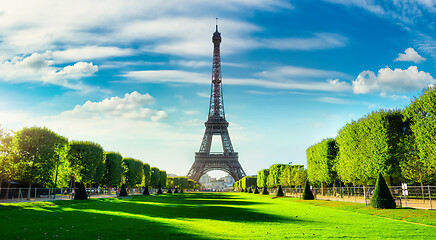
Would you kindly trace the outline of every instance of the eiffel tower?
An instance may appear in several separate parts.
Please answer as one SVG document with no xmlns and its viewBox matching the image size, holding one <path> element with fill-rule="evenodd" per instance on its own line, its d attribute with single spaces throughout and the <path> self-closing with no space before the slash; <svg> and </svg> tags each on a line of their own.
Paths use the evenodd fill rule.
<svg viewBox="0 0 436 240">
<path fill-rule="evenodd" d="M 216 25 L 216 30 L 213 34 L 212 41 L 214 45 L 211 93 L 208 119 L 205 123 L 206 128 L 199 152 L 195 152 L 195 161 L 192 166 L 187 175 L 191 179 L 198 182 L 203 175 L 208 172 L 214 170 L 221 170 L 228 173 L 237 181 L 246 175 L 238 160 L 238 153 L 234 151 L 228 131 L 228 123 L 225 118 L 223 98 L 222 87 L 222 80 L 220 54 L 221 35 L 218 31 L 218 25 Z M 221 137 L 223 152 L 218 153 L 210 152 L 211 148 L 212 140 L 213 135 L 220 135 Z"/>
</svg>

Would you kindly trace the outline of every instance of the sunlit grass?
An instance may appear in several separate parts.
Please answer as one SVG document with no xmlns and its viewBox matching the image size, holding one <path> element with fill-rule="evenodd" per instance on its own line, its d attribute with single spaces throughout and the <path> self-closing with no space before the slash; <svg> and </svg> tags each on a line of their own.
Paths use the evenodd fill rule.
<svg viewBox="0 0 436 240">
<path fill-rule="evenodd" d="M 24 203 L 3 205 L 0 209 L 0 239 L 40 239 L 49 238 L 84 239 L 276 239 L 339 238 L 432 239 L 436 239 L 436 215 L 435 211 L 409 209 L 381 210 L 367 208 L 362 204 L 319 201 L 305 201 L 289 198 L 274 198 L 267 196 L 244 193 L 186 193 L 182 194 L 151 196 L 136 196 L 126 199 L 98 199 L 86 201 L 56 201 L 52 203 Z M 414 224 L 409 222 L 423 223 Z"/>
</svg>

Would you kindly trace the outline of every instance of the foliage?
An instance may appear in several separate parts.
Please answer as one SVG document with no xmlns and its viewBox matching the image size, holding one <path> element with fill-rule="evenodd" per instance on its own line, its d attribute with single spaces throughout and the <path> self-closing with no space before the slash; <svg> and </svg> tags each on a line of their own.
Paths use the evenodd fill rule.
<svg viewBox="0 0 436 240">
<path fill-rule="evenodd" d="M 310 188 L 309 182 L 307 180 L 304 191 L 302 195 L 302 199 L 307 200 L 314 200 L 314 196 Z"/>
<path fill-rule="evenodd" d="M 279 184 L 276 194 L 276 196 L 284 196 L 284 194 L 281 186 Z"/>
<path fill-rule="evenodd" d="M 333 181 L 337 179 L 337 174 L 335 168 L 336 164 L 335 162 L 338 151 L 336 143 L 334 139 L 325 139 L 318 143 L 313 145 L 306 150 L 307 162 L 307 172 L 309 181 L 318 185 L 322 183 L 330 184 Z"/>
<path fill-rule="evenodd" d="M 122 184 L 120 191 L 118 196 L 123 197 L 128 196 L 128 195 L 125 184 Z"/>
<path fill-rule="evenodd" d="M 382 110 L 372 113 L 358 120 L 347 125 L 339 131 L 336 141 L 339 148 L 339 152 L 336 169 L 339 177 L 344 183 L 352 183 L 356 185 L 365 184 L 374 184 L 377 173 L 380 172 L 395 179 L 400 179 L 400 174 L 399 163 L 404 160 L 405 155 L 405 151 L 403 143 L 406 135 L 406 127 L 401 111 L 397 110 Z"/>
<path fill-rule="evenodd" d="M 396 208 L 396 204 L 394 198 L 393 198 L 389 189 L 381 173 L 379 173 L 375 188 L 373 194 L 371 198 L 371 206 L 377 208 L 391 209 Z"/>
<path fill-rule="evenodd" d="M 256 185 L 254 192 L 252 193 L 256 194 L 259 194 L 259 192 L 257 187 Z"/>
<path fill-rule="evenodd" d="M 143 164 L 141 161 L 131 158 L 124 158 L 123 160 L 124 176 L 124 180 L 125 184 L 129 187 L 133 187 L 138 186 L 142 184 L 143 176 Z"/>
<path fill-rule="evenodd" d="M 143 174 L 144 178 L 143 185 L 147 187 L 151 185 L 151 172 L 150 165 L 147 163 L 143 163 Z"/>
<path fill-rule="evenodd" d="M 93 142 L 85 141 L 72 141 L 70 144 L 70 148 L 68 154 L 68 158 L 72 165 L 72 168 L 75 169 L 75 179 L 89 184 L 95 182 L 97 183 L 101 181 L 103 177 L 104 171 L 100 171 L 105 168 L 104 166 L 104 152 L 102 147 L 98 144 Z"/>
<path fill-rule="evenodd" d="M 77 189 L 75 194 L 74 196 L 74 200 L 87 200 L 88 198 L 88 196 L 83 182 L 81 182 L 78 189 Z"/>
<path fill-rule="evenodd" d="M 290 166 L 283 169 L 283 171 L 285 172 L 281 173 L 282 180 L 281 178 L 281 183 L 283 187 L 302 186 L 305 182 L 307 178 L 307 174 L 305 168 L 304 170 L 304 165 L 290 165 Z"/>
<path fill-rule="evenodd" d="M 269 173 L 267 179 L 267 186 L 270 187 L 277 187 L 281 185 L 282 183 L 283 175 L 288 167 L 289 169 L 290 167 L 291 166 L 284 164 L 274 164 L 276 165 L 272 165 L 269 169 Z"/>
<path fill-rule="evenodd" d="M 266 187 L 267 187 L 267 181 L 269 173 L 269 169 L 264 169 L 260 171 L 259 170 L 257 177 L 257 186 L 261 188 Z"/>
<path fill-rule="evenodd" d="M 161 187 L 159 186 L 160 180 L 160 170 L 156 167 L 152 167 L 151 170 L 151 179 L 150 177 L 151 182 L 150 182 L 152 187 L 155 188 Z"/>
<path fill-rule="evenodd" d="M 250 188 L 256 186 L 257 182 L 257 177 L 247 176 L 243 177 L 240 181 L 239 179 L 242 188 Z"/>
<path fill-rule="evenodd" d="M 12 147 L 18 159 L 17 163 L 18 179 L 31 185 L 32 183 L 41 185 L 45 187 L 49 187 L 53 186 L 58 158 L 59 150 L 59 146 L 63 145 L 67 143 L 67 139 L 46 128 L 34 127 L 24 128 L 16 132 L 12 140 Z"/>
<path fill-rule="evenodd" d="M 112 152 L 107 152 L 109 153 L 105 153 L 105 166 L 104 183 L 108 185 L 109 186 L 119 186 L 121 182 L 122 178 L 123 170 L 123 158 L 120 153 Z"/>
<path fill-rule="evenodd" d="M 166 171 L 160 171 L 159 176 L 159 182 L 161 187 L 166 187 L 167 175 Z"/>
</svg>

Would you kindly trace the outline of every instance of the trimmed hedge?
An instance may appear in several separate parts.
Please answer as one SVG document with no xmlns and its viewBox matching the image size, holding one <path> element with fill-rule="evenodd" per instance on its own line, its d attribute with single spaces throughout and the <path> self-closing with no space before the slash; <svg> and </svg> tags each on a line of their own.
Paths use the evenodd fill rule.
<svg viewBox="0 0 436 240">
<path fill-rule="evenodd" d="M 177 188 L 175 188 L 174 193 L 179 193 Z"/>
<path fill-rule="evenodd" d="M 142 194 L 145 195 L 150 195 L 149 191 L 148 186 L 146 187 L 145 188 Z"/>
<path fill-rule="evenodd" d="M 119 196 L 120 197 L 128 196 L 128 193 L 127 192 L 124 184 L 123 183 L 120 191 Z"/>
<path fill-rule="evenodd" d="M 162 190 L 159 186 L 157 193 L 158 194 L 163 194 Z"/>
<path fill-rule="evenodd" d="M 254 194 L 259 194 L 259 192 L 257 187 L 256 185 L 254 192 Z"/>
<path fill-rule="evenodd" d="M 81 182 L 78 189 L 76 191 L 74 198 L 74 200 L 87 200 L 88 198 L 85 187 L 83 182 Z"/>
<path fill-rule="evenodd" d="M 172 192 L 171 188 L 168 188 L 167 192 L 168 194 L 172 194 Z"/>
<path fill-rule="evenodd" d="M 248 193 L 252 193 L 252 189 L 250 187 Z"/>
<path fill-rule="evenodd" d="M 302 199 L 307 200 L 314 200 L 314 196 L 310 188 L 309 183 L 307 180 L 305 187 L 302 197 Z"/>
<path fill-rule="evenodd" d="M 269 193 L 267 187 L 263 187 L 263 190 L 262 194 L 264 195 L 268 195 Z"/>
<path fill-rule="evenodd" d="M 389 189 L 381 173 L 379 173 L 375 188 L 373 195 L 371 199 L 371 206 L 375 208 L 393 209 L 396 208 L 396 204 L 394 198 L 393 198 Z"/>
<path fill-rule="evenodd" d="M 283 190 L 282 189 L 280 184 L 278 187 L 278 189 L 276 195 L 277 196 L 284 196 Z"/>
</svg>

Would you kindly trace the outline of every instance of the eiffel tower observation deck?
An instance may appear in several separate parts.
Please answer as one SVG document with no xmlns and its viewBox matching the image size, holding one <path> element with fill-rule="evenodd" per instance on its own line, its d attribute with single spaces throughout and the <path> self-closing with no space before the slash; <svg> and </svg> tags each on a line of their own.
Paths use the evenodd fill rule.
<svg viewBox="0 0 436 240">
<path fill-rule="evenodd" d="M 205 132 L 199 151 L 195 153 L 195 160 L 187 175 L 191 179 L 198 181 L 206 173 L 213 170 L 221 170 L 228 173 L 237 181 L 246 175 L 238 160 L 238 153 L 234 151 L 228 131 L 229 124 L 225 117 L 222 86 L 222 79 L 220 53 L 221 34 L 218 31 L 218 23 L 216 26 L 216 31 L 213 33 L 212 40 L 214 46 L 211 91 L 209 110 L 208 119 L 205 123 Z M 223 151 L 221 152 L 211 152 L 212 139 L 214 135 L 220 135 L 222 143 Z"/>
</svg>

